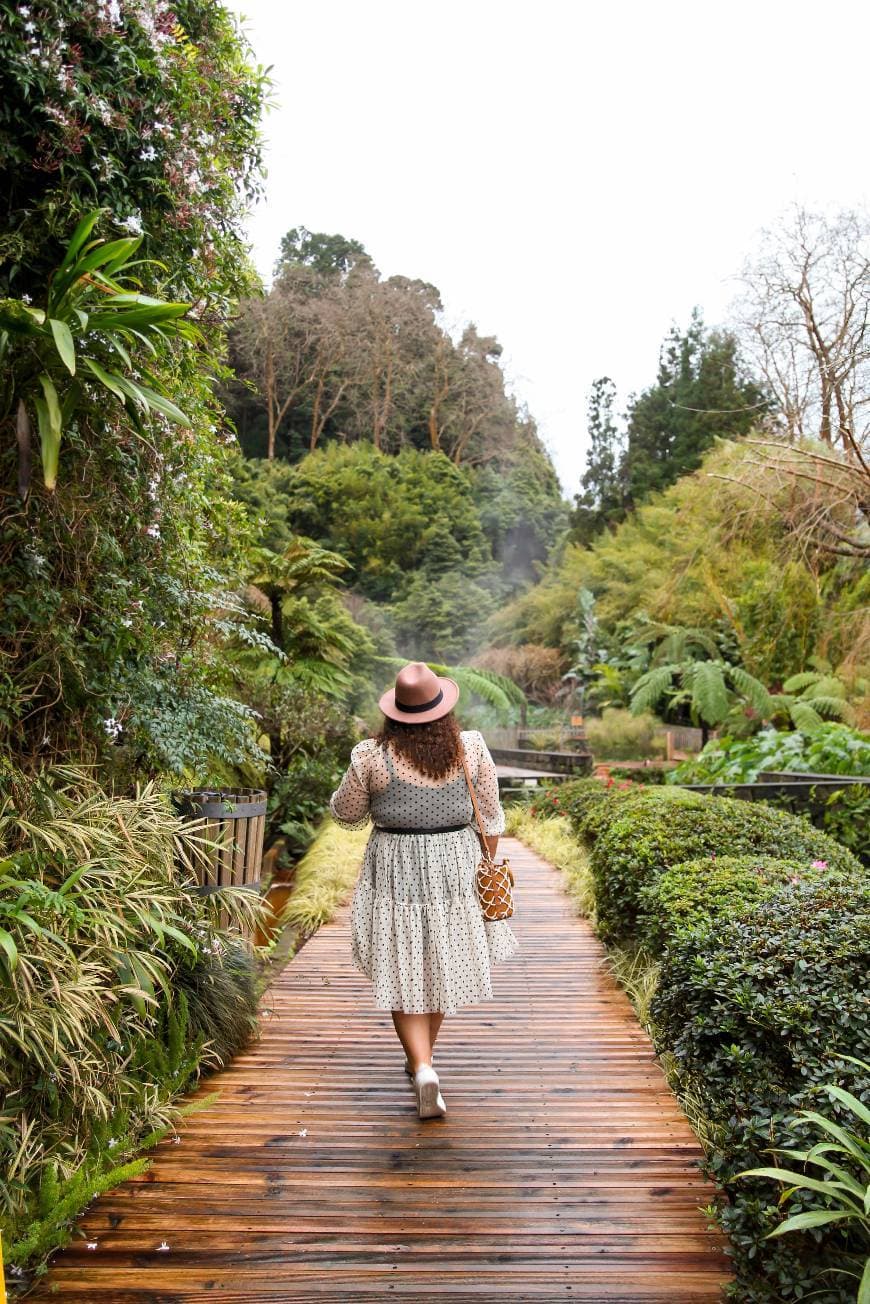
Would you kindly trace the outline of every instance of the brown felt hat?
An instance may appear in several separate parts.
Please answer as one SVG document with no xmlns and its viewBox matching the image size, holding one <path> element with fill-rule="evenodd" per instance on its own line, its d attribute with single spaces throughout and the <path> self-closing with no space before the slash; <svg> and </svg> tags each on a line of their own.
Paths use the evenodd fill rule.
<svg viewBox="0 0 870 1304">
<path fill-rule="evenodd" d="M 379 708 L 389 719 L 412 724 L 424 724 L 445 716 L 454 708 L 459 696 L 459 686 L 453 679 L 435 674 L 424 662 L 411 662 L 398 673 L 394 687 L 386 691 L 379 700 Z"/>
</svg>

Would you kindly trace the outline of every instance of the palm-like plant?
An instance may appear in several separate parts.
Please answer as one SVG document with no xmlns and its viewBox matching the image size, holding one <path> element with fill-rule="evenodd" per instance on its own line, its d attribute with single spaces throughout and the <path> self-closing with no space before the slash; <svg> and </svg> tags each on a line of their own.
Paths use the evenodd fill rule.
<svg viewBox="0 0 870 1304">
<path fill-rule="evenodd" d="M 664 699 L 670 708 L 687 707 L 693 721 L 704 730 L 720 725 L 734 712 L 748 706 L 762 722 L 784 721 L 806 733 L 812 733 L 827 719 L 850 719 L 851 712 L 845 697 L 845 687 L 836 677 L 814 672 L 794 676 L 785 683 L 782 692 L 774 693 L 742 667 L 727 662 L 720 658 L 714 635 L 702 629 L 651 623 L 636 636 L 642 643 L 658 642 L 650 668 L 637 681 L 632 689 L 630 707 L 635 715 L 652 710 Z"/>
<path fill-rule="evenodd" d="M 821 1138 L 810 1149 L 777 1149 L 772 1151 L 815 1171 L 817 1175 L 780 1167 L 760 1167 L 744 1171 L 736 1176 L 766 1178 L 785 1184 L 779 1204 L 786 1203 L 798 1193 L 813 1193 L 825 1208 L 798 1212 L 785 1219 L 768 1236 L 775 1237 L 825 1226 L 852 1227 L 863 1246 L 865 1257 L 860 1275 L 845 1269 L 839 1270 L 859 1280 L 857 1304 L 870 1304 L 870 1150 L 870 1110 L 852 1093 L 837 1085 L 825 1084 L 825 1090 L 850 1116 L 850 1122 L 843 1125 L 816 1111 L 801 1110 L 798 1117 L 813 1127 Z M 849 1056 L 842 1057 L 870 1072 L 870 1064 Z"/>
<path fill-rule="evenodd" d="M 26 498 L 30 484 L 32 416 L 38 426 L 44 482 L 48 491 L 55 489 L 62 436 L 93 387 L 124 405 L 137 428 L 142 415 L 155 411 L 174 422 L 189 425 L 188 417 L 171 401 L 160 379 L 139 360 L 144 353 L 157 358 L 161 348 L 174 339 L 192 342 L 199 337 L 195 325 L 183 319 L 191 305 L 169 302 L 143 294 L 133 271 L 146 262 L 133 260 L 142 242 L 142 236 L 108 240 L 89 238 L 103 212 L 96 209 L 79 222 L 59 266 L 50 277 L 44 308 L 33 306 L 25 299 L 0 299 L 0 362 L 4 377 L 0 399 L 0 416 L 14 416 L 19 453 L 19 492 Z"/>
</svg>

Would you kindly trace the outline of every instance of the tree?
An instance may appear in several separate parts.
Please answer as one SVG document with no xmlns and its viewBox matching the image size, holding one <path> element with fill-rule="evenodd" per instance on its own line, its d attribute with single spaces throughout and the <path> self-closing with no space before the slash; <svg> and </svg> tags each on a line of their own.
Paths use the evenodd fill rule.
<svg viewBox="0 0 870 1304">
<path fill-rule="evenodd" d="M 870 214 L 866 211 L 842 211 L 830 217 L 796 205 L 776 230 L 765 232 L 758 252 L 743 266 L 744 293 L 735 310 L 746 348 L 777 405 L 782 426 L 790 441 L 808 435 L 861 461 L 870 429 Z"/>
<path fill-rule="evenodd" d="M 372 262 L 363 245 L 354 239 L 338 234 L 313 233 L 301 226 L 287 232 L 281 239 L 279 256 L 275 270 L 277 278 L 294 266 L 308 268 L 321 277 L 332 277 L 345 278 L 356 266 L 363 265 L 373 269 Z"/>
<path fill-rule="evenodd" d="M 436 578 L 417 572 L 407 585 L 402 600 L 395 605 L 393 613 L 399 648 L 409 659 L 432 659 L 449 662 L 461 659 L 480 645 L 482 624 L 493 609 L 494 602 L 489 592 L 460 571 L 447 571 Z"/>
<path fill-rule="evenodd" d="M 368 444 L 345 446 L 333 443 L 306 458 L 293 469 L 286 504 L 288 517 L 294 530 L 317 539 L 346 558 L 353 568 L 351 578 L 354 588 L 371 599 L 391 601 L 402 595 L 414 572 L 423 568 L 431 576 L 462 567 L 468 579 L 476 579 L 494 571 L 492 554 L 475 502 L 471 474 L 453 465 L 443 453 L 422 452 L 409 447 L 390 457 Z"/>
<path fill-rule="evenodd" d="M 586 470 L 582 478 L 582 492 L 575 497 L 575 506 L 571 521 L 573 538 L 578 542 L 586 544 L 604 528 L 620 519 L 624 513 L 620 466 L 623 444 L 623 438 L 616 424 L 613 412 L 616 390 L 612 380 L 606 376 L 595 380 L 590 394 L 588 408 Z"/>
<path fill-rule="evenodd" d="M 685 333 L 673 326 L 661 349 L 657 382 L 630 403 L 628 412 L 627 443 L 619 471 L 627 505 L 634 506 L 699 466 L 704 453 L 718 437 L 731 437 L 749 432 L 768 408 L 768 400 L 758 385 L 745 373 L 739 355 L 737 337 L 726 331 L 707 331 L 697 308 Z"/>
</svg>

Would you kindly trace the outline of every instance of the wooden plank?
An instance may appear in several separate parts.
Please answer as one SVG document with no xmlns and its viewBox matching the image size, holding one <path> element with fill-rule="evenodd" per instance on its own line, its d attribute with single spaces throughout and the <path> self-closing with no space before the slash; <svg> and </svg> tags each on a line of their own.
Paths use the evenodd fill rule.
<svg viewBox="0 0 870 1304">
<path fill-rule="evenodd" d="M 583 1300 L 609 1304 L 713 1304 L 729 1274 L 720 1241 L 707 1230 L 701 1210 L 713 1193 L 698 1171 L 699 1146 L 665 1082 L 647 1038 L 602 962 L 602 949 L 586 924 L 573 915 L 556 870 L 515 841 L 505 846 L 517 874 L 516 956 L 493 970 L 496 998 L 446 1019 L 435 1055 L 449 1109 L 447 1119 L 419 1121 L 389 1013 L 371 1009 L 370 986 L 349 960 L 348 906 L 299 951 L 264 998 L 261 1038 L 224 1071 L 201 1085 L 194 1097 L 217 1090 L 220 1099 L 157 1149 L 152 1171 L 97 1200 L 81 1219 L 79 1239 L 56 1258 L 49 1275 L 30 1299 L 121 1304 L 187 1303 L 211 1294 L 230 1304 L 331 1300 Z"/>
</svg>

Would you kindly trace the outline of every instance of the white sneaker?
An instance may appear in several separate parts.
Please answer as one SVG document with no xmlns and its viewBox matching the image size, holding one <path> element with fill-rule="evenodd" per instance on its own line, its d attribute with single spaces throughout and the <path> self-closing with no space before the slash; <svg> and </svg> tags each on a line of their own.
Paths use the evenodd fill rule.
<svg viewBox="0 0 870 1304">
<path fill-rule="evenodd" d="M 423 1119 L 446 1115 L 447 1109 L 440 1088 L 438 1075 L 430 1065 L 422 1065 L 417 1071 L 414 1077 L 414 1084 L 417 1101 L 418 1116 Z"/>
</svg>

